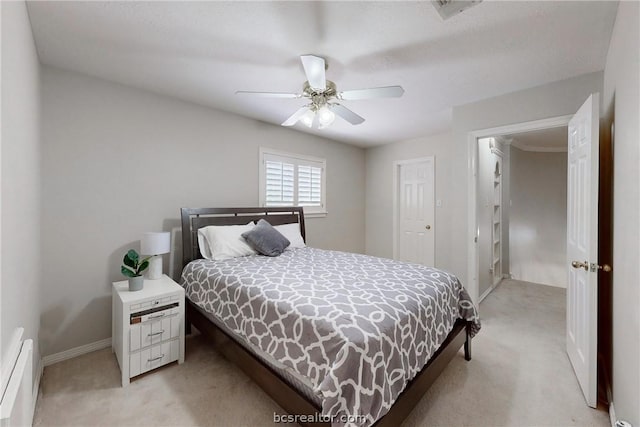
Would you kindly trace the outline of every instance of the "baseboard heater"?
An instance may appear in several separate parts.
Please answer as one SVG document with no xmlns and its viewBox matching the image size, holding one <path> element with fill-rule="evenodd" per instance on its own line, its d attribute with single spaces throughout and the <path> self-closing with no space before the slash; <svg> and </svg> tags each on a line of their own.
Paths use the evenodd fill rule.
<svg viewBox="0 0 640 427">
<path fill-rule="evenodd" d="M 18 327 L 12 338 L 7 359 L 2 361 L 2 398 L 0 402 L 0 427 L 15 427 L 32 426 L 33 417 L 33 341 L 30 339 L 22 341 L 22 337 L 24 330 Z"/>
</svg>

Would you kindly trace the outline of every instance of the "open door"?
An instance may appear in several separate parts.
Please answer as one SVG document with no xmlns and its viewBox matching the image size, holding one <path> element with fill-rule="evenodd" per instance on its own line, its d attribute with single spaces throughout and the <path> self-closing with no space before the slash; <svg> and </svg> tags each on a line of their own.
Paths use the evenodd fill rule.
<svg viewBox="0 0 640 427">
<path fill-rule="evenodd" d="M 599 135 L 599 97 L 597 93 L 590 96 L 570 121 L 568 129 L 568 175 L 567 198 L 567 255 L 569 264 L 568 273 L 566 339 L 567 352 L 588 406 L 597 407 L 597 356 L 598 258 L 598 211 Z"/>
</svg>

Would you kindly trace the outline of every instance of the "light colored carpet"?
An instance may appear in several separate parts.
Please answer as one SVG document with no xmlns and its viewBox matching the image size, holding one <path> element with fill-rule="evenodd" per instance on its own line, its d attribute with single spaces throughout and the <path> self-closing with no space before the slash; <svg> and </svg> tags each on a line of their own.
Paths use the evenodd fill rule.
<svg viewBox="0 0 640 427">
<path fill-rule="evenodd" d="M 565 318 L 565 289 L 506 280 L 480 305 L 483 329 L 473 341 L 473 360 L 466 363 L 461 352 L 444 371 L 406 421 L 406 426 L 609 426 L 607 412 L 587 408 L 564 350 Z M 35 426 L 71 425 L 82 426 L 255 426 L 272 425 L 274 412 L 280 414 L 284 412 L 247 377 L 208 345 L 201 336 L 187 337 L 186 359 L 183 365 L 172 364 L 138 378 L 127 389 L 119 386 L 120 375 L 115 357 L 108 348 L 45 368 L 34 421 Z"/>
</svg>

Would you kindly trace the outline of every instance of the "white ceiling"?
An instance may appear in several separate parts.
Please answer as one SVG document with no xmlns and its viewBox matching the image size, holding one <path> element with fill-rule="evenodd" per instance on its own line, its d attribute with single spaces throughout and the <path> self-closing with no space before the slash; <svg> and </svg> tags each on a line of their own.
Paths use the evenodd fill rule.
<svg viewBox="0 0 640 427">
<path fill-rule="evenodd" d="M 557 152 L 563 152 L 567 151 L 568 137 L 568 126 L 564 126 L 554 128 L 525 132 L 508 135 L 502 137 L 516 147 L 523 150 L 528 151 Z"/>
<path fill-rule="evenodd" d="M 28 9 L 40 60 L 45 64 L 77 71 L 279 125 L 305 101 L 235 96 L 235 90 L 300 92 L 305 79 L 298 55 L 313 54 L 325 57 L 328 62 L 327 78 L 336 82 L 339 90 L 402 84 L 406 92 L 402 98 L 342 102 L 367 120 L 355 127 L 339 119 L 327 130 L 310 130 L 299 123 L 294 129 L 361 146 L 377 145 L 446 131 L 451 127 L 451 107 L 506 93 L 603 69 L 617 6 L 617 2 L 536 1 L 500 2 L 486 1 L 443 23 L 430 2 L 291 2 L 29 2 Z"/>
</svg>

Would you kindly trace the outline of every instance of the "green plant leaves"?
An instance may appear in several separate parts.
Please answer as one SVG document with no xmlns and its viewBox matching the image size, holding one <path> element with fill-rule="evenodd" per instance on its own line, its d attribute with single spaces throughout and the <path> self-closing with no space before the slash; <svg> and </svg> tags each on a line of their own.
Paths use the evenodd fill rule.
<svg viewBox="0 0 640 427">
<path fill-rule="evenodd" d="M 148 261 L 149 257 L 140 262 L 139 255 L 135 250 L 131 249 L 124 255 L 123 261 L 124 265 L 121 268 L 121 273 L 128 277 L 133 277 L 140 276 L 140 272 L 141 272 L 147 268 L 149 264 Z"/>
<path fill-rule="evenodd" d="M 144 260 L 139 266 L 137 270 L 138 274 L 139 274 L 145 270 L 149 266 L 149 262 L 146 260 Z"/>
<path fill-rule="evenodd" d="M 121 272 L 124 276 L 129 277 L 134 277 L 138 276 L 134 271 L 130 269 L 125 266 L 121 266 Z"/>
<path fill-rule="evenodd" d="M 126 266 L 131 268 L 134 269 L 136 268 L 135 262 L 130 258 L 128 253 L 124 255 L 123 262 Z"/>
<path fill-rule="evenodd" d="M 137 264 L 139 257 L 138 253 L 135 250 L 131 249 L 127 252 L 126 256 L 130 258 L 133 262 Z"/>
<path fill-rule="evenodd" d="M 135 250 L 131 249 L 124 255 L 123 261 L 124 265 L 121 268 L 121 273 L 125 276 L 129 277 L 133 277 L 140 276 L 143 271 L 149 267 L 149 260 L 152 256 L 147 257 L 141 260 L 140 260 L 139 255 Z"/>
</svg>

